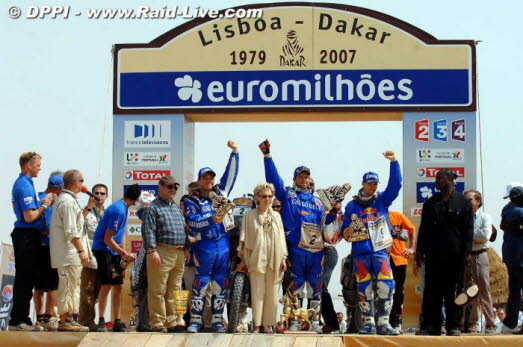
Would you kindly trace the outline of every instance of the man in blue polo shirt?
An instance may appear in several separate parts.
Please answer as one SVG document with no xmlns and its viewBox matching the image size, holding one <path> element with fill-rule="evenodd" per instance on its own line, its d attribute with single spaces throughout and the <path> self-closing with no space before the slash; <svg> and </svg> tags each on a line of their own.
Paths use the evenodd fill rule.
<svg viewBox="0 0 523 347">
<path fill-rule="evenodd" d="M 38 322 L 43 326 L 45 330 L 54 331 L 58 329 L 58 320 L 52 318 L 57 301 L 57 291 L 59 282 L 57 269 L 51 267 L 50 243 L 50 234 L 51 218 L 53 206 L 50 206 L 46 211 L 42 217 L 44 219 L 41 237 L 41 243 L 38 256 L 38 266 L 35 272 L 36 276 L 36 280 L 33 299 Z M 64 186 L 62 171 L 55 171 L 50 174 L 48 182 L 47 189 L 43 192 L 37 193 L 41 201 L 48 195 L 51 194 L 60 195 Z M 46 301 L 44 306 L 44 294 L 47 293 Z"/>
<path fill-rule="evenodd" d="M 105 321 L 104 317 L 106 308 L 108 295 L 112 288 L 113 291 L 112 300 L 112 314 L 114 318 L 113 332 L 119 332 L 126 331 L 128 327 L 120 320 L 121 312 L 121 298 L 123 279 L 123 273 L 120 274 L 114 271 L 119 268 L 122 259 L 129 263 L 133 262 L 137 257 L 133 254 L 129 254 L 123 249 L 128 217 L 128 208 L 136 203 L 140 196 L 141 190 L 139 184 L 133 184 L 124 193 L 123 199 L 117 201 L 107 208 L 95 232 L 92 249 L 97 262 L 101 286 L 99 294 L 99 331 L 103 331 L 105 327 Z"/>
<path fill-rule="evenodd" d="M 21 172 L 13 187 L 12 194 L 13 207 L 16 217 L 13 231 L 11 235 L 14 249 L 16 271 L 14 285 L 13 305 L 9 325 L 9 330 L 30 331 L 40 331 L 44 329 L 38 324 L 33 325 L 29 317 L 30 303 L 35 282 L 34 270 L 39 262 L 38 253 L 41 243 L 41 232 L 44 222 L 42 217 L 45 212 L 54 202 L 57 195 L 50 193 L 41 201 L 35 191 L 33 180 L 41 170 L 41 155 L 34 152 L 25 152 L 20 155 L 19 161 Z"/>
</svg>

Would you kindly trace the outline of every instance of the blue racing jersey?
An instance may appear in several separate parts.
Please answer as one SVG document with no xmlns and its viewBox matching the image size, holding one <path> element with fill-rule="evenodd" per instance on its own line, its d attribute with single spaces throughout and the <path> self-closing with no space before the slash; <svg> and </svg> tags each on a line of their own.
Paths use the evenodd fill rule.
<svg viewBox="0 0 523 347">
<path fill-rule="evenodd" d="M 207 198 L 192 195 L 190 198 L 184 201 L 185 209 L 185 215 L 187 224 L 191 230 L 189 234 L 203 240 L 217 240 L 227 236 L 223 223 L 215 223 L 211 218 L 217 213 L 213 208 L 211 200 Z M 239 170 L 239 153 L 232 152 L 230 156 L 224 173 L 217 185 L 220 194 L 227 197 L 233 189 Z"/>
<path fill-rule="evenodd" d="M 42 216 L 43 222 L 42 232 L 47 232 L 46 236 L 42 234 L 41 239 L 42 244 L 48 246 L 50 245 L 49 240 L 50 242 L 50 235 L 48 232 L 50 231 L 51 219 L 52 214 L 53 206 L 49 206 Z M 39 192 L 38 195 L 41 202 L 48 194 L 49 193 L 43 192 Z"/>
<path fill-rule="evenodd" d="M 281 214 L 286 236 L 287 244 L 289 248 L 298 248 L 306 250 L 310 252 L 317 252 L 323 250 L 323 241 L 321 231 L 324 214 L 324 206 L 318 197 L 314 196 L 312 192 L 302 192 L 296 191 L 289 187 L 286 188 L 282 179 L 279 175 L 273 160 L 269 157 L 264 158 L 266 180 L 274 185 L 276 192 L 276 197 L 282 204 Z M 333 220 L 336 216 L 329 215 L 332 217 L 327 216 L 327 223 Z"/>
<path fill-rule="evenodd" d="M 23 212 L 30 209 L 38 209 L 41 205 L 41 201 L 35 190 L 33 180 L 28 176 L 21 173 L 13 185 L 12 194 L 13 209 L 17 219 L 14 224 L 14 228 L 33 228 L 42 230 L 44 221 L 42 217 L 31 223 L 27 223 L 24 219 Z"/>
<path fill-rule="evenodd" d="M 503 260 L 507 266 L 523 268 L 523 230 L 520 229 L 516 230 L 504 230 L 502 249 L 502 254 Z M 519 225 L 519 226 L 523 225 L 523 206 L 519 206 L 511 202 L 502 209 L 501 217 L 502 215 L 502 227 L 505 223 L 510 224 Z"/>
<path fill-rule="evenodd" d="M 123 200 L 118 200 L 106 209 L 103 216 L 99 222 L 98 226 L 95 232 L 92 249 L 95 250 L 99 250 L 109 252 L 114 255 L 119 254 L 114 251 L 106 244 L 104 240 L 107 229 L 115 230 L 116 232 L 113 238 L 117 244 L 121 247 L 123 238 L 124 238 L 127 225 L 128 215 L 128 208 L 126 204 Z"/>
<path fill-rule="evenodd" d="M 389 207 L 397 197 L 402 186 L 402 178 L 400 166 L 398 161 L 394 161 L 390 163 L 390 172 L 388 184 L 386 188 L 383 192 L 378 192 L 377 198 L 368 206 L 362 206 L 355 199 L 348 203 L 345 209 L 345 217 L 340 232 L 341 233 L 352 224 L 355 218 L 359 219 L 368 231 L 369 229 L 369 222 L 376 223 L 382 222 L 387 224 L 389 233 L 393 230 L 389 220 L 388 211 Z M 352 242 L 352 255 L 355 256 L 374 253 L 375 251 L 371 238 L 365 240 Z M 390 236 L 390 235 L 386 235 L 387 239 Z"/>
</svg>

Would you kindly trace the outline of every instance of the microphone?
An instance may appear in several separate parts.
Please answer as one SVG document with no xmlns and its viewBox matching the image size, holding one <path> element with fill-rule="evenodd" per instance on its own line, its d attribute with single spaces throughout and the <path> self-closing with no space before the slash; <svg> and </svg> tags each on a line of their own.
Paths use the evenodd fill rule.
<svg viewBox="0 0 523 347">
<path fill-rule="evenodd" d="M 101 201 L 101 199 L 93 194 L 94 193 L 91 193 L 87 187 L 88 186 L 82 186 L 81 191 L 81 192 L 85 193 L 91 197 L 93 197 L 95 200 L 100 201 Z"/>
</svg>

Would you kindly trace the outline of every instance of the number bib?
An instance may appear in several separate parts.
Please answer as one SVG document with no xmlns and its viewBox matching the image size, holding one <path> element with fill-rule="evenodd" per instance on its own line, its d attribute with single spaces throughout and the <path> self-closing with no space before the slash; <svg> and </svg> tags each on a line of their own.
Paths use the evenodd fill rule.
<svg viewBox="0 0 523 347">
<path fill-rule="evenodd" d="M 303 249 L 305 249 L 313 253 L 315 253 L 323 250 L 323 240 L 320 226 L 316 224 L 305 222 L 303 221 L 301 229 L 301 238 L 298 246 Z"/>
<path fill-rule="evenodd" d="M 234 216 L 237 217 L 243 217 L 246 213 L 252 209 L 252 206 L 250 205 L 236 205 L 234 208 Z"/>
<path fill-rule="evenodd" d="M 377 251 L 384 249 L 391 246 L 393 242 L 392 236 L 385 218 L 382 216 L 375 221 L 369 221 L 367 224 L 368 229 L 373 246 L 374 250 Z"/>
</svg>

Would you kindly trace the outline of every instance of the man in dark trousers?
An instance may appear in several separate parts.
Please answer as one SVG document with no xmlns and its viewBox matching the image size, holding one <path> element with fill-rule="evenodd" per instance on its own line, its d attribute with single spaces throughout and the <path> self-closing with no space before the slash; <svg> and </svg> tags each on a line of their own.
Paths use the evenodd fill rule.
<svg viewBox="0 0 523 347">
<path fill-rule="evenodd" d="M 473 229 L 474 217 L 471 203 L 463 194 L 456 191 L 454 181 L 458 177 L 452 170 L 446 168 L 439 171 L 436 176 L 436 188 L 440 191 L 431 197 L 424 203 L 417 245 L 416 260 L 418 264 L 425 262 L 425 289 L 422 305 L 422 318 L 421 335 L 441 335 L 441 308 L 444 299 L 446 311 L 446 331 L 448 336 L 456 336 L 461 334 L 458 327 L 459 319 L 458 308 L 454 302 L 457 290 L 461 288 L 463 281 L 463 272 L 465 259 L 470 256 L 473 240 Z"/>
</svg>

